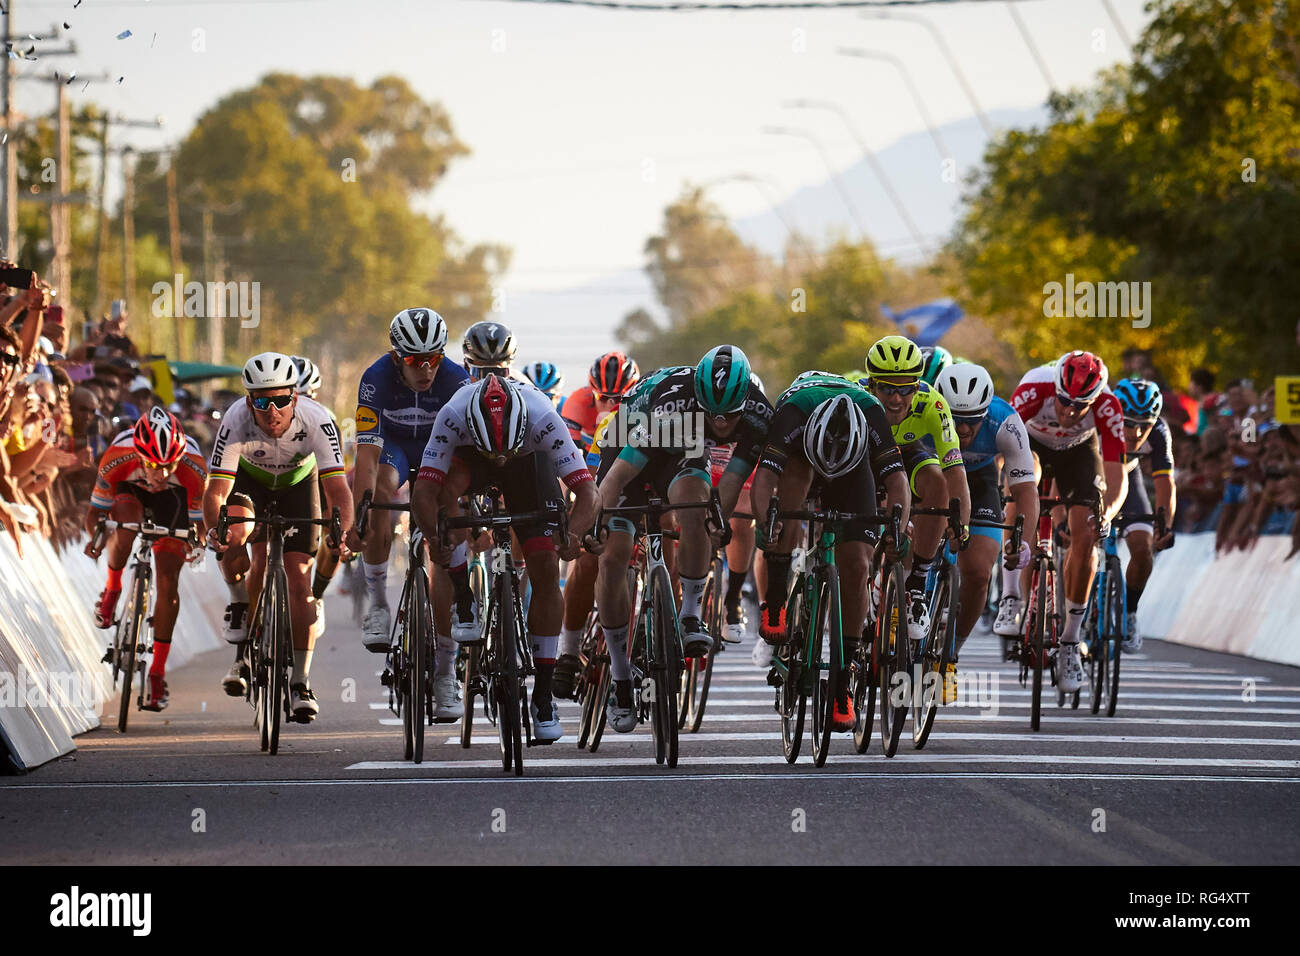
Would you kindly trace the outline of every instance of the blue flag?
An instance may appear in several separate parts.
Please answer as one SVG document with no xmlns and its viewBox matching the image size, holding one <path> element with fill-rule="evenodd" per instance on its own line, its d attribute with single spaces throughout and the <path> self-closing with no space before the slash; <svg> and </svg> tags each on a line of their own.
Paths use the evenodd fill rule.
<svg viewBox="0 0 1300 956">
<path fill-rule="evenodd" d="M 912 308 L 899 313 L 894 312 L 886 306 L 881 307 L 882 314 L 898 326 L 901 334 L 905 336 L 921 347 L 934 346 L 950 328 L 964 316 L 963 310 L 950 299 L 943 299 Z"/>
</svg>

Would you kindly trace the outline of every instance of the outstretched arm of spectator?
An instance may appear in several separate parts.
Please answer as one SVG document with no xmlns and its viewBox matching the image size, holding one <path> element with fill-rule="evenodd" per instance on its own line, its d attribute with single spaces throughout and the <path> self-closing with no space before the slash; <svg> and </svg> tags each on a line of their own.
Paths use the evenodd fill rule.
<svg viewBox="0 0 1300 956">
<path fill-rule="evenodd" d="M 18 523 L 10 510 L 8 502 L 0 497 L 0 528 L 9 533 L 13 538 L 19 557 L 23 557 L 22 542 L 18 530 Z"/>
<path fill-rule="evenodd" d="M 0 308 L 0 326 L 8 328 L 12 326 L 14 318 L 25 309 L 26 305 L 21 296 L 15 296 L 10 302 Z"/>
</svg>

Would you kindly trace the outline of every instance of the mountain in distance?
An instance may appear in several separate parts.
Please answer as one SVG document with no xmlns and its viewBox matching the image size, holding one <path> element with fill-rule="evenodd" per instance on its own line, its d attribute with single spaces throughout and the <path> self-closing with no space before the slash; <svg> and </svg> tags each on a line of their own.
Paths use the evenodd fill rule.
<svg viewBox="0 0 1300 956">
<path fill-rule="evenodd" d="M 938 134 L 955 159 L 950 181 L 946 181 L 940 155 L 928 131 L 909 134 L 875 155 L 912 219 L 926 248 L 919 248 L 865 158 L 842 172 L 840 176 L 868 233 L 882 255 L 904 262 L 916 262 L 945 242 L 954 226 L 967 175 L 980 164 L 988 138 L 974 116 L 939 127 Z M 569 289 L 515 293 L 501 319 L 509 324 L 521 344 L 519 363 L 542 359 L 555 363 L 566 377 L 565 390 L 585 384 L 590 361 L 603 352 L 618 347 L 614 332 L 624 315 L 640 306 L 662 319 L 650 282 L 643 269 L 618 271 Z M 817 248 L 842 235 L 857 239 L 859 233 L 834 181 L 828 180 L 796 191 L 777 204 L 782 217 Z M 779 259 L 790 236 L 780 218 L 770 210 L 732 222 L 742 240 Z M 1041 125 L 1047 121 L 1045 107 L 1028 110 L 1000 110 L 989 115 L 995 129 Z M 816 161 L 816 154 L 809 149 L 810 161 Z"/>
</svg>

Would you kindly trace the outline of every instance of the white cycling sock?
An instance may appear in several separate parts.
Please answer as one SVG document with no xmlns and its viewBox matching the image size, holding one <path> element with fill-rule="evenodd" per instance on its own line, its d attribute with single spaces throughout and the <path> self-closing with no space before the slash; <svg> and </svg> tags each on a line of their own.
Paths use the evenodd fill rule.
<svg viewBox="0 0 1300 956">
<path fill-rule="evenodd" d="M 1020 585 L 1022 569 L 1008 570 L 1003 566 L 1001 570 L 1002 592 L 1003 597 L 1010 596 L 1021 599 L 1021 589 Z"/>
<path fill-rule="evenodd" d="M 563 628 L 559 640 L 559 653 L 561 656 L 566 655 L 577 656 L 579 652 L 584 629 L 573 629 Z"/>
<path fill-rule="evenodd" d="M 290 687 L 300 683 L 308 685 L 311 660 L 314 652 L 310 650 L 295 650 L 294 655 L 295 661 L 290 680 Z"/>
<path fill-rule="evenodd" d="M 388 606 L 386 585 L 387 573 L 387 563 L 372 564 L 363 560 L 364 572 L 368 595 L 372 606 Z"/>
<path fill-rule="evenodd" d="M 469 553 L 469 547 L 468 542 L 462 542 L 454 548 L 450 567 L 460 567 L 464 566 L 468 563 Z"/>
<path fill-rule="evenodd" d="M 1066 616 L 1065 627 L 1061 637 L 1061 643 L 1077 643 L 1079 639 L 1079 632 L 1087 603 L 1077 603 L 1067 599 L 1065 603 L 1066 607 Z"/>
<path fill-rule="evenodd" d="M 435 676 L 440 677 L 450 674 L 454 674 L 454 663 L 458 646 L 449 635 L 436 635 L 436 648 L 434 658 L 434 670 Z"/>
<path fill-rule="evenodd" d="M 680 578 L 682 593 L 682 606 L 680 614 L 680 618 L 694 617 L 698 618 L 702 617 L 700 606 L 706 588 L 707 578 L 689 578 L 682 574 Z"/>
<path fill-rule="evenodd" d="M 614 680 L 631 680 L 632 674 L 627 645 L 628 633 L 628 625 L 617 628 L 604 627 L 605 640 L 610 659 L 611 675 Z"/>
<path fill-rule="evenodd" d="M 243 575 L 238 582 L 233 583 L 227 582 L 231 599 L 231 603 L 249 603 L 249 596 L 246 581 L 246 575 Z"/>
<path fill-rule="evenodd" d="M 554 662 L 559 641 L 559 635 L 539 635 L 530 633 L 533 654 L 535 662 Z"/>
</svg>

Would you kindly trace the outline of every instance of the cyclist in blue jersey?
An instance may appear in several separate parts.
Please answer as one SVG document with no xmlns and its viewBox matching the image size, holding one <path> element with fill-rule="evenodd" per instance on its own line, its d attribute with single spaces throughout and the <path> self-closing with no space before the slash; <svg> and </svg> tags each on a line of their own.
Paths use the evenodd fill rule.
<svg viewBox="0 0 1300 956">
<path fill-rule="evenodd" d="M 1159 386 L 1150 380 L 1126 379 L 1117 384 L 1114 393 L 1123 408 L 1127 458 L 1124 468 L 1129 472 L 1128 492 L 1116 520 L 1116 528 L 1124 537 L 1129 553 L 1129 561 L 1126 573 L 1127 635 L 1122 649 L 1127 654 L 1141 650 L 1142 640 L 1136 616 L 1137 607 L 1153 566 L 1153 547 L 1157 551 L 1174 546 L 1174 532 L 1168 529 L 1160 539 L 1153 541 L 1153 525 L 1148 521 L 1130 517 L 1153 512 L 1139 466 L 1141 457 L 1148 457 L 1156 499 L 1156 508 L 1164 510 L 1166 528 L 1171 528 L 1176 505 L 1172 436 L 1161 415 L 1163 399 Z"/>
<path fill-rule="evenodd" d="M 396 314 L 389 327 L 391 349 L 364 372 L 359 385 L 356 415 L 357 451 L 352 494 L 357 505 L 369 490 L 377 502 L 392 502 L 417 469 L 439 411 L 468 376 L 463 368 L 444 357 L 448 334 L 446 323 L 436 311 L 426 308 L 408 308 Z M 370 652 L 386 653 L 390 641 L 391 615 L 387 594 L 387 567 L 393 538 L 391 522 L 382 518 L 370 521 L 365 539 L 350 531 L 349 548 L 361 551 L 370 606 L 363 623 L 363 643 Z M 435 718 L 448 720 L 460 717 L 463 709 L 458 699 L 454 670 L 455 647 L 450 611 L 451 586 L 442 572 L 435 570 L 432 581 L 437 651 L 435 655 Z"/>
<path fill-rule="evenodd" d="M 1001 486 L 1008 487 L 1018 513 L 1024 515 L 1027 534 L 1037 525 L 1038 503 L 1033 460 L 1024 423 L 1009 403 L 995 396 L 990 374 L 981 366 L 967 362 L 947 366 L 937 377 L 938 390 L 950 407 L 967 475 L 973 521 L 1003 522 Z M 970 635 L 985 603 L 992 570 L 1004 535 L 999 529 L 972 525 L 968 547 L 957 557 L 961 580 L 960 611 L 957 627 L 959 645 Z M 1018 609 L 1020 570 L 1028 562 L 1028 546 L 1023 543 L 1018 553 L 1011 553 L 1009 539 L 1004 548 L 1003 607 L 1008 607 L 1008 593 L 1015 595 L 1014 603 Z M 999 456 L 1002 460 L 1002 481 L 999 480 Z"/>
</svg>

